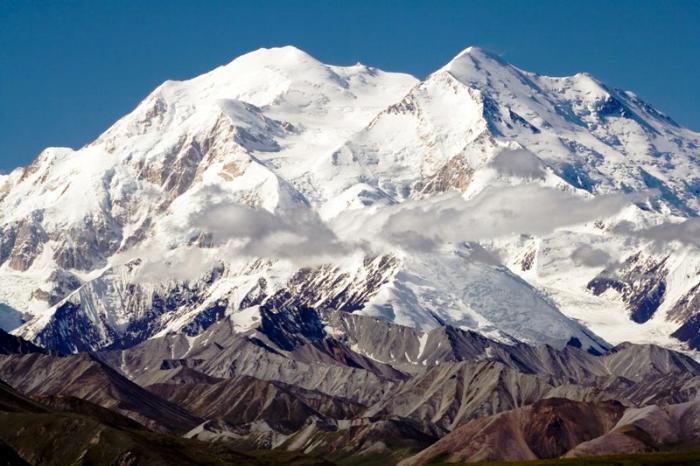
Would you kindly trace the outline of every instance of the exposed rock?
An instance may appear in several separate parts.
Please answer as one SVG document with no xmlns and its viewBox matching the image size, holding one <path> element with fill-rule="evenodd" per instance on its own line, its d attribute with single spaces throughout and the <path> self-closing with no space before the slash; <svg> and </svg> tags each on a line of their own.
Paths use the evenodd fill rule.
<svg viewBox="0 0 700 466">
<path fill-rule="evenodd" d="M 50 291 L 45 291 L 42 289 L 35 290 L 32 294 L 32 298 L 45 301 L 51 306 L 55 305 L 72 292 L 79 288 L 82 284 L 79 278 L 73 274 L 59 269 L 53 272 L 49 277 L 47 282 L 51 287 Z"/>
<path fill-rule="evenodd" d="M 7 381 L 17 389 L 32 396 L 73 396 L 116 411 L 152 429 L 164 432 L 184 432 L 199 424 L 200 420 L 183 409 L 161 399 L 122 376 L 95 357 L 85 354 L 62 357 L 35 353 L 24 355 L 8 355 L 0 356 L 0 378 Z"/>
<path fill-rule="evenodd" d="M 301 451 L 316 454 L 335 462 L 358 461 L 364 464 L 394 464 L 403 457 L 414 453 L 434 442 L 437 438 L 436 434 L 415 421 L 398 418 L 364 418 L 351 421 L 323 422 L 313 422 L 286 440 L 277 449 L 291 451 Z"/>
<path fill-rule="evenodd" d="M 86 216 L 80 227 L 76 227 L 50 235 L 59 243 L 54 250 L 54 259 L 59 266 L 65 269 L 73 269 L 87 271 L 104 266 L 107 258 L 117 251 L 122 241 L 122 226 L 108 214 L 93 216 Z"/>
<path fill-rule="evenodd" d="M 48 241 L 48 237 L 41 225 L 43 216 L 41 211 L 35 211 L 30 218 L 5 226 L 0 232 L 0 265 L 7 261 L 12 269 L 19 271 L 26 271 L 43 250 L 44 244 Z"/>
<path fill-rule="evenodd" d="M 651 257 L 646 257 L 640 252 L 629 257 L 616 270 L 606 270 L 589 282 L 587 286 L 595 295 L 599 295 L 610 289 L 617 291 L 625 304 L 632 320 L 638 323 L 644 323 L 652 317 L 662 302 L 666 289 L 666 276 L 668 272 L 666 268 L 666 263 L 668 256 L 658 259 Z"/>
<path fill-rule="evenodd" d="M 700 350 L 700 312 L 691 317 L 672 334 L 673 337 L 688 343 L 689 347 L 696 350 Z"/>
<path fill-rule="evenodd" d="M 464 157 L 457 155 L 444 164 L 436 173 L 422 182 L 422 186 L 418 196 L 422 197 L 434 194 L 447 192 L 451 190 L 456 190 L 460 192 L 465 192 L 468 187 L 475 170 L 470 166 L 468 161 Z"/>
<path fill-rule="evenodd" d="M 506 367 L 499 363 L 485 361 L 476 363 L 440 364 L 413 378 L 406 382 L 368 410 L 368 414 L 373 415 L 388 414 L 415 419 L 422 422 L 431 423 L 447 431 L 472 419 L 531 404 L 543 398 L 554 386 L 547 383 L 546 378 L 524 374 Z"/>
<path fill-rule="evenodd" d="M 148 431 L 134 422 L 114 412 L 76 398 L 51 397 L 40 399 L 48 405 L 40 404 L 30 400 L 0 381 L 0 453 L 3 465 L 14 466 L 25 466 L 29 464 L 63 465 L 70 464 L 107 464 L 125 466 L 144 464 L 163 466 L 174 464 L 186 465 L 219 464 L 262 466 L 270 464 L 329 464 L 321 460 L 307 457 L 299 453 L 291 454 L 279 453 L 269 460 L 238 452 L 227 445 L 207 443 Z"/>
<path fill-rule="evenodd" d="M 316 418 L 348 419 L 356 417 L 365 406 L 347 400 L 334 398 L 315 391 L 301 389 L 278 382 L 265 381 L 246 376 L 234 376 L 214 383 L 173 383 L 172 379 L 165 383 L 154 384 L 147 387 L 150 391 L 204 419 L 221 419 L 231 425 L 240 425 L 263 421 L 277 432 L 289 434 L 298 430 L 311 419 Z"/>
<path fill-rule="evenodd" d="M 10 334 L 1 329 L 0 330 L 0 354 L 4 355 L 17 354 L 44 353 L 48 352 L 44 349 L 37 346 L 32 343 L 21 338 Z"/>
<path fill-rule="evenodd" d="M 700 282 L 694 286 L 680 299 L 676 303 L 670 311 L 669 309 L 669 317 L 675 321 L 680 322 L 684 322 L 695 316 L 696 314 L 700 314 Z"/>
<path fill-rule="evenodd" d="M 398 259 L 388 255 L 364 259 L 363 275 L 359 276 L 351 276 L 331 266 L 323 266 L 316 268 L 305 268 L 298 271 L 288 282 L 285 288 L 278 291 L 268 299 L 270 304 L 277 307 L 288 306 L 312 306 L 316 308 L 328 308 L 341 311 L 352 312 L 363 308 L 365 304 L 393 275 L 398 264 Z"/>
<path fill-rule="evenodd" d="M 474 420 L 456 429 L 422 452 L 401 462 L 402 466 L 426 464 L 436 460 L 449 463 L 488 461 L 519 461 L 549 458 L 557 458 L 581 443 L 599 437 L 611 429 L 622 416 L 624 409 L 622 405 L 614 403 L 598 404 L 585 403 L 556 398 L 539 401 L 530 406 Z"/>
</svg>

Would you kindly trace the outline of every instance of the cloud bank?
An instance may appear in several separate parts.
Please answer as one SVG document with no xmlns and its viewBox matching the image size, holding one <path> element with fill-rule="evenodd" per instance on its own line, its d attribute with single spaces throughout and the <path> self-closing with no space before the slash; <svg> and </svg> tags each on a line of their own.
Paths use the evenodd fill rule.
<svg viewBox="0 0 700 466">
<path fill-rule="evenodd" d="M 700 218 L 691 218 L 679 223 L 664 223 L 645 229 L 635 230 L 630 223 L 622 223 L 615 228 L 615 232 L 653 241 L 659 247 L 663 247 L 672 242 L 679 242 L 683 244 L 700 248 Z"/>
<path fill-rule="evenodd" d="M 510 187 L 488 188 L 472 199 L 464 200 L 460 195 L 453 195 L 433 200 L 406 203 L 379 211 L 363 225 L 357 235 L 367 234 L 381 238 L 387 243 L 410 249 L 429 249 L 439 243 L 448 242 L 452 243 L 488 240 L 516 234 L 545 235 L 557 229 L 585 223 L 614 215 L 632 203 L 645 200 L 650 193 L 602 195 L 589 199 L 559 190 L 531 185 L 520 185 Z"/>
<path fill-rule="evenodd" d="M 220 204 L 190 217 L 189 223 L 211 234 L 215 244 L 221 245 L 232 240 L 239 240 L 238 254 L 254 257 L 269 257 L 299 260 L 347 254 L 352 249 L 348 244 L 341 242 L 335 234 L 310 208 L 302 207 L 288 210 L 275 214 L 265 210 L 252 208 L 238 204 Z"/>
<path fill-rule="evenodd" d="M 181 226 L 182 237 L 196 232 L 209 238 L 212 248 L 189 247 L 150 255 L 159 259 L 154 263 L 142 267 L 149 276 L 168 274 L 170 269 L 179 278 L 200 276 L 219 262 L 245 258 L 287 259 L 299 266 L 311 266 L 331 262 L 336 258 L 356 253 L 379 254 L 401 249 L 408 252 L 428 252 L 445 243 L 477 242 L 521 234 L 543 236 L 559 229 L 613 216 L 632 203 L 646 201 L 652 193 L 602 195 L 590 198 L 532 184 L 488 188 L 472 199 L 465 200 L 457 193 L 425 200 L 410 201 L 376 209 L 351 210 L 340 215 L 330 224 L 325 224 L 310 207 L 304 206 L 272 212 L 253 208 L 234 202 L 205 203 L 206 208 L 189 216 Z M 658 239 L 683 237 L 686 241 L 698 243 L 699 222 L 677 225 L 663 225 L 642 234 Z M 597 266 L 608 264 L 611 258 L 603 251 L 580 246 L 571 258 L 582 265 Z M 536 166 L 520 167 L 531 174 L 536 173 Z"/>
</svg>

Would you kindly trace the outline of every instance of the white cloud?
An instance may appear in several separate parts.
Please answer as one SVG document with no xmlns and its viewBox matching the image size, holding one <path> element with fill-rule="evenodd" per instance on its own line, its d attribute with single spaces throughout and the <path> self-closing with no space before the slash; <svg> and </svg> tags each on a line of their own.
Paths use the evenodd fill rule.
<svg viewBox="0 0 700 466">
<path fill-rule="evenodd" d="M 492 159 L 488 166 L 500 173 L 509 176 L 527 179 L 544 179 L 546 174 L 546 167 L 543 161 L 534 154 L 524 149 L 517 149 L 515 150 L 503 150 Z"/>
<path fill-rule="evenodd" d="M 142 257 L 154 258 L 142 267 L 144 275 L 156 277 L 171 276 L 180 279 L 199 278 L 218 263 L 249 258 L 283 259 L 304 267 L 331 262 L 335 258 L 359 252 L 376 254 L 401 248 L 408 251 L 429 251 L 442 243 L 477 242 L 516 234 L 545 235 L 557 229 L 612 216 L 631 203 L 645 200 L 649 193 L 603 195 L 587 198 L 558 190 L 534 185 L 521 185 L 509 187 L 489 188 L 470 200 L 465 200 L 457 193 L 427 200 L 411 201 L 378 209 L 347 211 L 327 226 L 308 206 L 273 213 L 235 203 L 218 202 L 197 213 L 190 215 L 182 225 L 171 227 L 181 229 L 180 236 L 185 237 L 193 232 L 209 234 L 213 241 L 213 248 L 199 248 L 195 246 L 169 251 L 167 246 L 150 243 Z M 585 265 L 602 265 L 609 260 L 605 253 L 591 248 L 579 248 L 571 258 Z M 654 231 L 655 236 L 672 235 L 671 231 Z"/>
<path fill-rule="evenodd" d="M 340 242 L 333 231 L 309 208 L 301 207 L 276 213 L 272 213 L 262 209 L 256 209 L 238 204 L 220 204 L 191 216 L 188 223 L 196 226 L 204 232 L 212 234 L 215 245 L 221 245 L 233 240 L 243 240 L 238 249 L 239 254 L 255 257 L 268 257 L 298 260 L 311 260 L 316 257 L 328 257 L 350 252 L 350 248 L 347 244 Z"/>
<path fill-rule="evenodd" d="M 361 236 L 371 241 L 373 237 L 380 238 L 386 243 L 400 245 L 408 249 L 428 249 L 438 243 L 449 242 L 481 241 L 516 234 L 545 235 L 557 229 L 584 223 L 614 215 L 631 203 L 644 200 L 650 193 L 602 195 L 590 199 L 554 189 L 531 185 L 521 185 L 503 188 L 488 188 L 474 198 L 466 201 L 459 195 L 446 196 L 438 199 L 405 203 L 380 210 L 359 227 L 351 225 L 356 219 L 347 219 L 339 223 L 341 227 L 351 230 L 354 237 Z"/>
<path fill-rule="evenodd" d="M 664 223 L 644 229 L 635 230 L 631 224 L 627 223 L 622 223 L 616 227 L 615 232 L 641 238 L 652 240 L 657 246 L 662 247 L 667 246 L 668 243 L 676 241 L 688 245 L 700 248 L 700 218 L 691 218 L 679 223 Z"/>
<path fill-rule="evenodd" d="M 581 266 L 592 267 L 609 266 L 612 262 L 612 257 L 606 252 L 600 249 L 597 249 L 587 244 L 583 244 L 573 251 L 571 257 L 575 264 Z"/>
</svg>

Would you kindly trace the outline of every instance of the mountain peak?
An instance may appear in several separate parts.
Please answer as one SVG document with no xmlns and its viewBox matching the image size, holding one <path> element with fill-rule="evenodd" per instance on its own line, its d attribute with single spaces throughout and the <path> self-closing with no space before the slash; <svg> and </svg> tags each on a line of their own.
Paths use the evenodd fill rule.
<svg viewBox="0 0 700 466">
<path fill-rule="evenodd" d="M 470 55 L 474 56 L 483 55 L 481 56 L 488 55 L 493 55 L 485 49 L 481 47 L 473 45 L 471 45 L 466 48 L 455 57 L 458 58 L 465 55 Z"/>
<path fill-rule="evenodd" d="M 283 67 L 308 64 L 321 65 L 319 61 L 306 52 L 292 45 L 267 48 L 260 48 L 247 53 L 236 58 L 229 64 L 245 64 L 245 66 L 267 65 Z"/>
<path fill-rule="evenodd" d="M 459 62 L 465 60 L 477 61 L 488 60 L 492 60 L 504 65 L 507 64 L 496 54 L 478 46 L 469 46 L 454 57 L 450 62 L 451 63 Z"/>
<path fill-rule="evenodd" d="M 282 46 L 265 48 L 267 47 L 262 47 L 247 53 L 239 57 L 262 56 L 269 57 L 305 59 L 312 58 L 308 53 L 293 45 L 286 45 Z"/>
<path fill-rule="evenodd" d="M 466 84 L 479 85 L 483 85 L 487 84 L 489 75 L 503 75 L 503 73 L 508 73 L 508 69 L 512 67 L 496 55 L 477 46 L 471 46 L 466 48 L 439 70 L 442 71 L 448 71 L 459 80 Z"/>
<path fill-rule="evenodd" d="M 427 329 L 444 321 L 470 329 L 541 343 L 564 345 L 573 337 L 582 345 L 595 344 L 565 312 L 578 316 L 578 294 L 587 292 L 596 272 L 588 263 L 623 263 L 645 246 L 616 233 L 617 217 L 609 218 L 609 209 L 590 211 L 607 227 L 604 231 L 568 216 L 568 194 L 585 197 L 620 193 L 619 205 L 625 205 L 627 192 L 659 187 L 669 201 L 640 214 L 632 204 L 623 218 L 635 227 L 645 221 L 661 223 L 672 207 L 696 213 L 700 202 L 684 180 L 698 172 L 692 149 L 700 144 L 700 137 L 668 125 L 643 105 L 612 89 L 610 95 L 588 74 L 556 79 L 523 71 L 478 46 L 467 47 L 441 70 L 420 84 L 411 76 L 363 67 L 325 65 L 295 46 L 258 49 L 199 77 L 163 85 L 89 147 L 76 151 L 49 150 L 28 168 L 0 180 L 0 278 L 11 284 L 0 289 L 0 301 L 35 319 L 18 331 L 32 338 L 55 338 L 55 346 L 75 348 L 74 324 L 96 330 L 85 337 L 85 348 L 115 344 L 131 315 L 148 315 L 150 320 L 138 338 L 150 338 L 155 331 L 178 329 L 223 315 L 224 309 L 205 308 L 210 301 L 188 301 L 164 312 L 152 312 L 149 298 L 137 304 L 121 291 L 124 286 L 143 283 L 143 297 L 167 280 L 199 280 L 219 257 L 234 264 L 226 273 L 247 269 L 252 255 L 271 261 L 262 267 L 266 289 L 296 286 L 296 266 L 323 260 L 357 282 L 356 288 L 375 301 L 356 304 L 360 311 Z M 256 266 L 243 274 L 246 285 L 202 281 L 200 299 L 227 299 L 232 310 L 247 309 L 264 290 Z M 494 224 L 465 233 L 439 214 L 434 221 L 416 216 L 413 201 L 427 212 L 466 211 L 486 203 L 464 221 Z M 493 259 L 462 251 L 461 241 L 477 241 L 487 236 L 503 242 L 503 269 L 493 268 Z M 556 240 L 558 254 L 571 260 L 538 282 L 540 243 Z M 580 267 L 585 266 L 571 295 L 562 292 L 556 303 L 531 296 Z M 515 213 L 522 193 L 557 207 L 554 213 L 502 215 L 501 203 Z M 361 254 L 382 252 L 399 257 L 380 266 L 382 279 L 364 279 L 380 272 L 356 260 Z M 672 307 L 691 284 L 668 282 L 665 306 Z M 134 256 L 144 261 L 131 275 L 109 274 Z M 611 307 L 606 299 L 591 297 L 590 312 Z M 319 252 L 297 248 L 297 237 L 305 245 L 323 238 Z M 587 248 L 572 249 L 559 235 L 570 235 Z M 404 294 L 410 276 L 422 276 L 423 283 Z M 452 204 L 451 192 L 461 193 L 468 204 Z M 592 317 L 593 331 L 611 332 Z M 582 229 L 565 233 L 558 220 Z M 617 306 L 621 316 L 627 310 L 624 293 Z M 403 231 L 421 231 L 417 243 Z M 527 299 L 527 313 L 514 311 Z M 364 245 L 376 240 L 379 246 L 366 251 Z M 322 291 L 332 301 L 335 287 Z"/>
</svg>

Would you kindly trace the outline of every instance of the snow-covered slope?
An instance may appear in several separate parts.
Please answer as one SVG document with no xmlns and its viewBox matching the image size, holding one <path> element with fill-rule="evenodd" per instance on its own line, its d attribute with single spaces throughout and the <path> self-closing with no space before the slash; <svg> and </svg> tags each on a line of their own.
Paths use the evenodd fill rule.
<svg viewBox="0 0 700 466">
<path fill-rule="evenodd" d="M 631 93 L 608 88 L 586 73 L 556 79 L 522 71 L 473 46 L 424 80 L 360 65 L 328 66 L 293 47 L 254 51 L 195 79 L 164 84 L 92 143 L 79 150 L 48 148 L 28 167 L 0 178 L 0 323 L 9 328 L 27 320 L 13 332 L 66 352 L 130 345 L 171 331 L 195 335 L 226 315 L 248 316 L 259 305 L 328 307 L 375 316 L 426 330 L 448 323 L 508 341 L 581 346 L 596 352 L 625 339 L 681 346 L 680 339 L 699 347 L 700 262 L 698 212 L 700 208 L 700 135 L 681 127 Z"/>
</svg>

